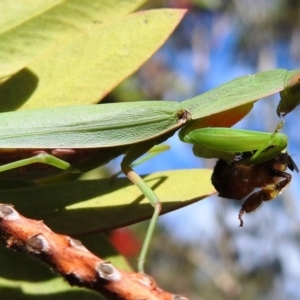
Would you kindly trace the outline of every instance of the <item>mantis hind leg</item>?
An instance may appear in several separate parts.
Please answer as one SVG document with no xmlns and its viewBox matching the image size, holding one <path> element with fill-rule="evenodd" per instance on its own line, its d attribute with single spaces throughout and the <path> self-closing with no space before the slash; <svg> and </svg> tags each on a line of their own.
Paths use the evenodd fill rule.
<svg viewBox="0 0 300 300">
<path fill-rule="evenodd" d="M 72 171 L 73 172 L 78 172 L 78 170 L 73 168 L 72 167 L 69 163 L 65 161 L 47 153 L 43 152 L 40 153 L 34 156 L 9 163 L 0 166 L 0 172 L 11 170 L 16 168 L 23 167 L 36 163 L 41 163 L 53 166 L 59 169 Z"/>
<path fill-rule="evenodd" d="M 144 180 L 132 169 L 131 164 L 135 160 L 152 148 L 153 143 L 145 142 L 129 149 L 121 164 L 122 170 L 129 180 L 138 187 L 145 196 L 150 202 L 154 208 L 154 212 L 151 219 L 142 248 L 141 252 L 138 259 L 138 272 L 144 272 L 144 266 L 146 257 L 149 247 L 155 228 L 159 215 L 161 211 L 161 203 L 159 199 L 152 189 L 148 186 Z"/>
</svg>

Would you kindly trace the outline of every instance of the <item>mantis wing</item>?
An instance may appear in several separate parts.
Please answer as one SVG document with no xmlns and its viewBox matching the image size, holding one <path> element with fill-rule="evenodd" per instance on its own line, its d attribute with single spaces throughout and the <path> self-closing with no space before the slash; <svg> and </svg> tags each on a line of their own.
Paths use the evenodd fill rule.
<svg viewBox="0 0 300 300">
<path fill-rule="evenodd" d="M 144 101 L 138 102 L 62 107 L 34 110 L 0 113 L 0 148 L 77 148 L 110 147 L 134 144 L 163 134 L 181 126 L 182 121 L 177 114 L 178 103 L 165 101 Z"/>
</svg>

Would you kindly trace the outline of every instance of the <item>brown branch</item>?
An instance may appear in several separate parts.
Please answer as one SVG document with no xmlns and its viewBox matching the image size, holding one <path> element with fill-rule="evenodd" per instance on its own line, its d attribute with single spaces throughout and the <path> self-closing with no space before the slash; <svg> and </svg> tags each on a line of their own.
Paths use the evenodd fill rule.
<svg viewBox="0 0 300 300">
<path fill-rule="evenodd" d="M 103 295 L 108 299 L 121 300 L 187 300 L 186 296 L 173 295 L 160 289 L 156 284 L 152 278 L 145 274 L 129 272 L 117 269 L 109 262 L 103 260 L 93 254 L 84 247 L 81 242 L 70 237 L 63 235 L 56 234 L 42 222 L 26 218 L 21 215 L 10 205 L 0 203 L 0 237 L 7 247 L 13 249 L 25 252 L 36 257 L 52 267 L 55 271 L 63 276 L 70 284 L 91 289 Z"/>
</svg>

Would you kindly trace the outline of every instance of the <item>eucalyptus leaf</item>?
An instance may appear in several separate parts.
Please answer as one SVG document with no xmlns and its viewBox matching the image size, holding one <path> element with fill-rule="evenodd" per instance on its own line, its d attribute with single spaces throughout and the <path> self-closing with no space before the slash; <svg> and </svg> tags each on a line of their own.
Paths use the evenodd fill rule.
<svg viewBox="0 0 300 300">
<path fill-rule="evenodd" d="M 97 22 L 87 30 L 76 38 L 64 43 L 38 60 L 27 66 L 30 69 L 22 71 L 28 73 L 26 77 L 34 90 L 27 100 L 19 103 L 22 109 L 96 103 L 106 95 L 123 80 L 137 70 L 166 40 L 182 18 L 185 12 L 184 10 L 178 10 L 160 9 L 135 13 L 108 23 Z M 7 101 L 10 105 L 17 100 L 12 98 Z M 16 82 L 12 86 L 16 86 Z"/>
<path fill-rule="evenodd" d="M 50 185 L 6 190 L 0 190 L 1 201 L 13 204 L 19 212 L 30 218 L 42 219 L 52 230 L 71 235 L 77 235 L 108 230 L 121 227 L 152 218 L 153 208 L 137 187 L 131 184 L 127 178 L 118 178 L 112 181 L 111 179 L 83 180 Z M 144 177 L 146 183 L 155 191 L 162 202 L 162 213 L 166 213 L 193 203 L 212 195 L 215 191 L 210 181 L 212 171 L 205 169 L 196 169 L 194 170 L 179 170 L 154 173 Z"/>
<path fill-rule="evenodd" d="M 123 1 L 101 0 L 88 0 L 84 1 L 78 0 L 45 0 L 41 1 L 29 0 L 0 0 L 1 9 L 0 28 L 0 78 L 6 77 L 13 74 L 27 66 L 42 55 L 85 30 L 95 22 L 103 23 L 129 13 L 136 9 L 146 1 L 142 0 L 128 0 Z"/>
</svg>

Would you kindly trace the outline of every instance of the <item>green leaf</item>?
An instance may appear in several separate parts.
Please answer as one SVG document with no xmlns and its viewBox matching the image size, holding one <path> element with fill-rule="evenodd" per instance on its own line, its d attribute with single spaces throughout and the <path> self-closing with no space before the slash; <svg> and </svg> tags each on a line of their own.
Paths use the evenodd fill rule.
<svg viewBox="0 0 300 300">
<path fill-rule="evenodd" d="M 43 56 L 28 65 L 28 69 L 23 70 L 2 85 L 0 91 L 0 99 L 5 99 L 0 105 L 0 111 L 14 110 L 20 107 L 27 109 L 31 108 L 92 103 L 96 103 L 115 87 L 119 83 L 135 71 L 161 46 L 183 17 L 185 10 L 176 10 L 160 9 L 162 10 L 144 11 L 121 18 L 108 23 L 94 23 L 83 33 L 63 42 L 51 51 L 46 52 Z"/>
<path fill-rule="evenodd" d="M 99 22 L 103 23 L 129 13 L 145 2 L 145 0 L 131 0 L 123 1 L 101 0 L 88 0 L 84 1 L 78 0 L 70 0 L 66 1 L 58 0 L 45 0 L 41 1 L 29 0 L 16 0 L 12 1 L 6 0 L 1 0 L 0 37 L 0 78 L 6 77 L 15 73 L 28 65 L 44 53 L 56 47 L 90 27 L 95 22 Z"/>
<path fill-rule="evenodd" d="M 57 184 L 46 186 L 32 187 L 8 190 L 0 190 L 0 199 L 9 199 L 9 203 L 13 204 L 20 213 L 31 218 L 44 220 L 45 224 L 55 231 L 72 235 L 78 235 L 86 233 L 102 231 L 121 227 L 151 218 L 154 209 L 141 193 L 138 188 L 130 183 L 127 178 L 119 178 L 113 181 L 109 179 L 91 180 L 84 180 Z M 162 213 L 166 213 L 193 203 L 209 196 L 216 192 L 210 182 L 212 170 L 198 169 L 196 170 L 182 170 L 161 172 L 152 174 L 144 177 L 149 186 L 155 191 L 162 202 Z"/>
</svg>

